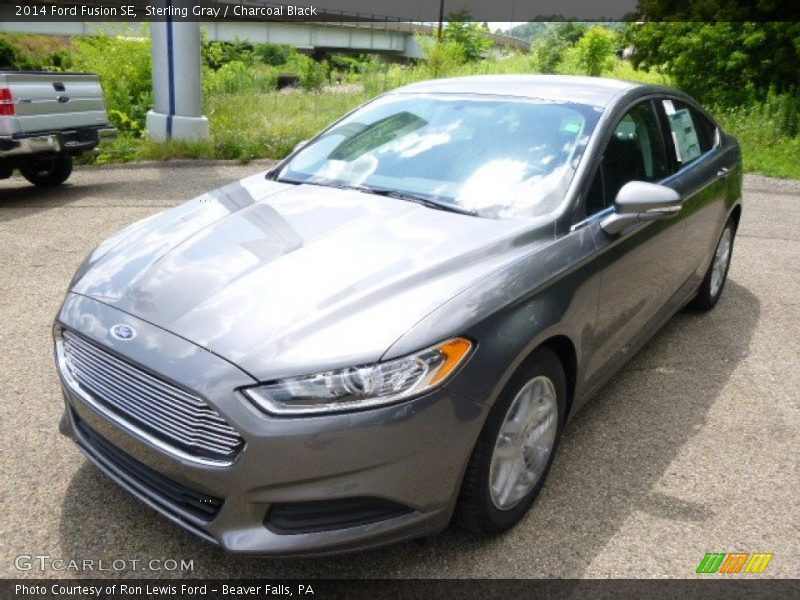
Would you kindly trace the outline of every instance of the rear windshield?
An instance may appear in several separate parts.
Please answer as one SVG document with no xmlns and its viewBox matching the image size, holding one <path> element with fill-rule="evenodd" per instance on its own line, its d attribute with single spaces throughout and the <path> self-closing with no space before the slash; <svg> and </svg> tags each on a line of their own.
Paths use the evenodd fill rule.
<svg viewBox="0 0 800 600">
<path fill-rule="evenodd" d="M 483 216 L 497 218 L 528 218 L 548 214 L 560 205 L 588 139 L 600 114 L 597 109 L 585 105 L 491 96 L 470 96 L 443 94 L 400 94 L 381 97 L 358 110 L 326 131 L 289 161 L 278 174 L 278 179 L 324 185 L 388 189 L 453 204 Z"/>
</svg>

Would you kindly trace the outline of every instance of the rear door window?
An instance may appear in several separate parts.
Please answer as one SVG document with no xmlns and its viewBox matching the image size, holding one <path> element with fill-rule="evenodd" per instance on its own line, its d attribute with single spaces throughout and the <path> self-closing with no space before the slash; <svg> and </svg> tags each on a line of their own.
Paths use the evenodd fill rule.
<svg viewBox="0 0 800 600">
<path fill-rule="evenodd" d="M 670 99 L 663 99 L 662 104 L 669 127 L 676 159 L 680 169 L 692 163 L 713 148 L 716 142 L 716 126 L 696 109 L 681 101 Z"/>
</svg>

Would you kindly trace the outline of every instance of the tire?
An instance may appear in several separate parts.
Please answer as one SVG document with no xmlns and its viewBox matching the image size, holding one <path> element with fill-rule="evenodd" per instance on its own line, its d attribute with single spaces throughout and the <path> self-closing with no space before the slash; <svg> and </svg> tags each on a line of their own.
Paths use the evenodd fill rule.
<svg viewBox="0 0 800 600">
<path fill-rule="evenodd" d="M 730 264 L 736 231 L 736 227 L 732 219 L 729 219 L 724 228 L 714 252 L 710 265 L 695 297 L 691 302 L 690 306 L 699 310 L 706 311 L 713 309 L 721 296 L 725 285 Z"/>
<path fill-rule="evenodd" d="M 57 157 L 33 159 L 19 166 L 20 173 L 31 183 L 39 187 L 50 187 L 59 185 L 68 179 L 71 174 L 73 167 L 72 156 L 55 156 Z"/>
<path fill-rule="evenodd" d="M 496 534 L 509 529 L 521 520 L 540 491 L 553 460 L 564 423 L 566 403 L 566 379 L 562 365 L 555 353 L 546 348 L 540 348 L 530 357 L 512 378 L 490 411 L 467 467 L 456 507 L 456 520 L 462 527 L 479 534 Z M 535 478 L 531 480 L 532 469 L 519 469 L 527 474 L 517 486 L 506 485 L 513 480 L 513 469 L 504 468 L 511 459 L 502 457 L 507 454 L 527 457 L 515 463 L 529 467 L 531 461 L 537 465 Z M 546 432 L 546 439 L 532 447 L 538 449 L 549 444 L 549 450 L 544 457 L 538 450 L 519 448 L 520 442 L 507 441 L 517 438 L 530 440 L 538 431 Z M 509 435 L 505 424 L 512 425 L 516 416 L 529 427 L 536 422 L 548 423 L 543 430 L 536 426 L 526 435 L 524 426 L 521 435 Z M 532 392 L 531 406 L 537 415 L 530 420 L 523 419 L 525 412 L 521 404 L 527 391 Z M 545 396 L 552 392 L 556 398 L 544 400 Z M 528 453 L 537 455 L 535 459 L 528 461 Z M 494 452 L 498 454 L 493 469 Z"/>
</svg>

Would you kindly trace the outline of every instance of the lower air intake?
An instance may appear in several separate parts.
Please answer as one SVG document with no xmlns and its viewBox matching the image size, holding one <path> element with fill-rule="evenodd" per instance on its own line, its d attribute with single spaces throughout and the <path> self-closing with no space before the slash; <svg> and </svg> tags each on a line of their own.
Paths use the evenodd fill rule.
<svg viewBox="0 0 800 600">
<path fill-rule="evenodd" d="M 357 497 L 342 499 L 275 504 L 267 515 L 265 526 L 273 532 L 281 534 L 295 534 L 328 531 L 364 525 L 397 517 L 410 513 L 411 509 L 387 500 L 375 498 Z"/>
</svg>

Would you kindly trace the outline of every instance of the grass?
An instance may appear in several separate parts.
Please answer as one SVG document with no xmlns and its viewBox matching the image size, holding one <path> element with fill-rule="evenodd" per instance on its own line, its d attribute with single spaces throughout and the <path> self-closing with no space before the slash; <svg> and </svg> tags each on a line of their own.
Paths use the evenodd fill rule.
<svg viewBox="0 0 800 600">
<path fill-rule="evenodd" d="M 404 84 L 436 76 L 429 66 L 407 67 L 391 65 L 358 76 L 356 85 L 345 88 L 325 88 L 321 91 L 286 90 L 279 92 L 242 91 L 238 93 L 210 93 L 205 104 L 205 110 L 210 122 L 211 137 L 201 142 L 174 142 L 164 143 L 124 136 L 103 145 L 95 161 L 101 163 L 180 158 L 231 159 L 245 162 L 257 158 L 280 159 L 290 152 L 298 142 L 310 138 L 324 127 L 375 95 Z M 742 145 L 745 171 L 776 177 L 800 179 L 800 136 L 787 134 L 778 114 L 766 104 L 752 107 L 714 111 L 724 128 L 737 137 Z M 529 55 L 513 55 L 507 58 L 464 65 L 451 66 L 437 75 L 453 76 L 498 73 L 534 73 L 536 68 Z M 637 71 L 627 62 L 616 60 L 611 70 L 605 76 L 657 84 L 670 85 L 669 79 L 660 74 Z M 558 69 L 565 73 L 580 73 L 578 67 L 568 60 Z"/>
<path fill-rule="evenodd" d="M 787 115 L 783 115 L 769 103 L 751 107 L 714 111 L 723 128 L 738 138 L 742 148 L 744 171 L 782 178 L 800 179 L 800 135 L 790 135 L 799 128 Z"/>
<path fill-rule="evenodd" d="M 96 163 L 129 162 L 139 160 L 164 160 L 176 158 L 229 159 L 245 162 L 257 158 L 283 158 L 301 141 L 308 139 L 332 122 L 368 99 L 365 93 L 311 92 L 292 90 L 287 92 L 225 94 L 213 96 L 206 104 L 206 113 L 209 119 L 211 134 L 208 140 L 196 142 L 175 141 L 163 143 L 124 135 L 102 145 L 100 153 L 95 159 Z"/>
</svg>

